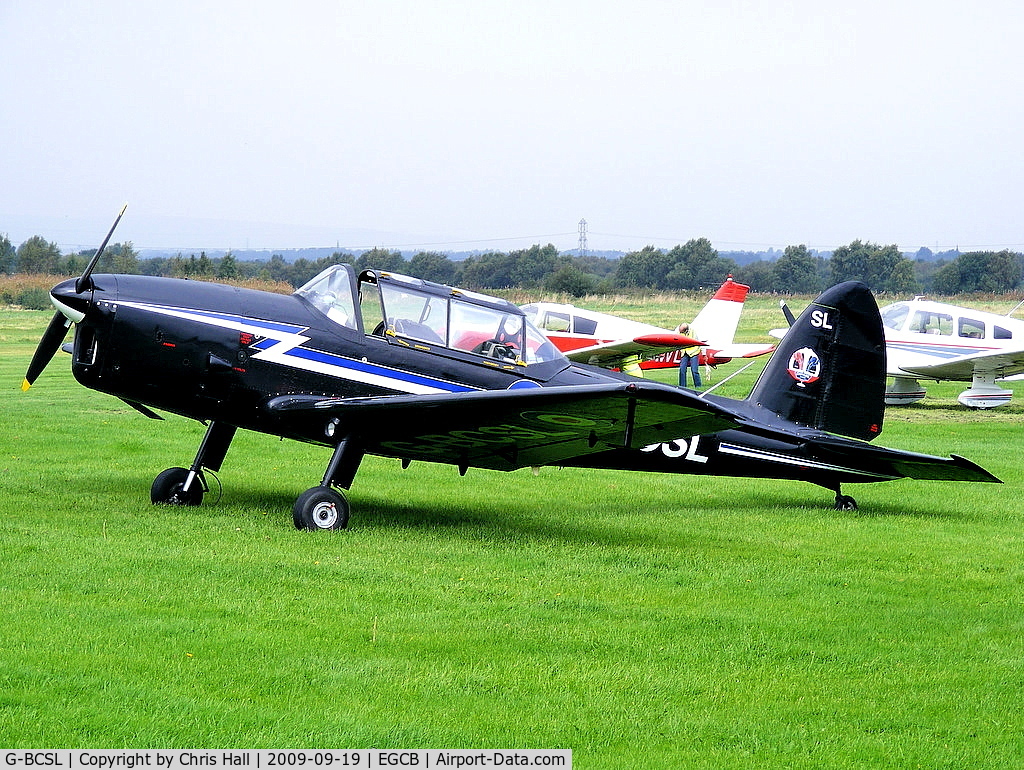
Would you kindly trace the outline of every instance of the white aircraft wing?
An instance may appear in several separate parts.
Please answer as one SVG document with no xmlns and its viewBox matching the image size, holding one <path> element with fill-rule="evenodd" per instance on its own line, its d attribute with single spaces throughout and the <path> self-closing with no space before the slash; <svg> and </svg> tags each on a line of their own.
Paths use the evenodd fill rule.
<svg viewBox="0 0 1024 770">
<path fill-rule="evenodd" d="M 642 335 L 634 338 L 601 343 L 567 352 L 563 354 L 572 361 L 605 367 L 614 367 L 626 359 L 637 356 L 645 357 L 683 348 L 704 345 L 701 341 L 679 334 L 666 332 L 662 333 Z"/>
<path fill-rule="evenodd" d="M 922 364 L 901 367 L 902 371 L 912 375 L 930 379 L 944 380 L 971 381 L 975 371 L 986 373 L 994 373 L 998 378 L 1024 373 L 1024 349 L 1016 350 L 999 350 L 975 354 L 964 355 L 931 364 Z"/>
</svg>

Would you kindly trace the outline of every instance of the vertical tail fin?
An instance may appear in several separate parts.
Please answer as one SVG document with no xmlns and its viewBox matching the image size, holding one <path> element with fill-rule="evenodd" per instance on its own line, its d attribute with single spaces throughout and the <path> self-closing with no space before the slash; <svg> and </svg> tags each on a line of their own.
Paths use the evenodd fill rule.
<svg viewBox="0 0 1024 770">
<path fill-rule="evenodd" d="M 846 282 L 828 289 L 804 310 L 781 341 L 752 390 L 747 400 L 789 421 L 842 435 L 869 440 L 880 434 L 884 417 L 885 361 L 885 341 L 877 305 L 868 287 L 861 282 Z"/>
<path fill-rule="evenodd" d="M 731 274 L 705 306 L 691 322 L 692 334 L 707 343 L 709 348 L 718 350 L 732 345 L 749 286 L 735 282 Z"/>
</svg>

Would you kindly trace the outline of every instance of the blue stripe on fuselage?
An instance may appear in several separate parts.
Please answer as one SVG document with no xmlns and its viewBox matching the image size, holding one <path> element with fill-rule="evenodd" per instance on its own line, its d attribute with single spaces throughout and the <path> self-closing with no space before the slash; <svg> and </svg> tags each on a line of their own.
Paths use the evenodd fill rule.
<svg viewBox="0 0 1024 770">
<path fill-rule="evenodd" d="M 944 344 L 938 343 L 895 341 L 890 340 L 886 343 L 888 347 L 904 352 L 940 357 L 946 359 L 957 358 L 966 355 L 976 355 L 994 350 L 994 348 L 957 345 L 949 343 Z"/>
<path fill-rule="evenodd" d="M 353 371 L 392 379 L 412 385 L 423 386 L 450 392 L 471 392 L 479 389 L 470 386 L 417 374 L 409 371 L 395 369 L 318 350 L 297 346 L 286 353 L 288 357 L 311 361 Z"/>
</svg>

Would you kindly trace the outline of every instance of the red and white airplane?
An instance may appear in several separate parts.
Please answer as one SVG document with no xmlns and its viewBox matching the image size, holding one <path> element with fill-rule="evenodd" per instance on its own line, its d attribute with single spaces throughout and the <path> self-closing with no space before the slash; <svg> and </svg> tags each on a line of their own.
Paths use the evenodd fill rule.
<svg viewBox="0 0 1024 770">
<path fill-rule="evenodd" d="M 621 368 L 640 357 L 640 369 L 674 368 L 679 366 L 681 349 L 701 345 L 701 363 L 713 366 L 737 358 L 750 358 L 771 352 L 775 347 L 770 344 L 738 344 L 733 342 L 745 298 L 750 287 L 736 282 L 730 275 L 707 304 L 690 323 L 689 336 L 655 326 L 565 304 L 541 302 L 521 306 L 527 316 L 570 360 L 611 368 Z"/>
</svg>

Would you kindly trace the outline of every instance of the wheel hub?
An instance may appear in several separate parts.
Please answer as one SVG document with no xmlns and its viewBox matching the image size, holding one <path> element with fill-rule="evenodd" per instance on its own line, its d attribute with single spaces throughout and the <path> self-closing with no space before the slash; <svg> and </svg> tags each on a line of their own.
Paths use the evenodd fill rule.
<svg viewBox="0 0 1024 770">
<path fill-rule="evenodd" d="M 334 503 L 325 501 L 317 504 L 313 510 L 313 519 L 319 528 L 331 529 L 338 520 L 339 516 L 337 507 Z"/>
</svg>

